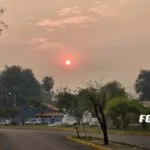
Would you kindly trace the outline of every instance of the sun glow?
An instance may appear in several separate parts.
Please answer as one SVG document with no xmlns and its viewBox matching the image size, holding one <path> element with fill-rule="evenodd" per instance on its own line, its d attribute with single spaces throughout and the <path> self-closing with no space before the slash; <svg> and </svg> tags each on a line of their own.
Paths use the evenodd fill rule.
<svg viewBox="0 0 150 150">
<path fill-rule="evenodd" d="M 71 63 L 71 61 L 69 60 L 67 60 L 65 61 L 66 65 L 70 65 Z"/>
</svg>

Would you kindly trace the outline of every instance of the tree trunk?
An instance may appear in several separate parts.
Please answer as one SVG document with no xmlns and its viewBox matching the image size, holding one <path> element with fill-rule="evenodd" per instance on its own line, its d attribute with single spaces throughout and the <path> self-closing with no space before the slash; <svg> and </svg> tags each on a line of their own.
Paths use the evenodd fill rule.
<svg viewBox="0 0 150 150">
<path fill-rule="evenodd" d="M 146 129 L 147 127 L 147 122 L 146 124 L 145 120 L 143 120 L 142 124 L 141 124 L 143 129 Z"/>
<path fill-rule="evenodd" d="M 102 130 L 104 138 L 104 145 L 108 145 L 109 143 L 107 129 L 106 131 L 105 126 Z"/>
<path fill-rule="evenodd" d="M 84 137 L 88 136 L 86 135 L 86 131 L 84 123 L 82 123 L 84 135 Z"/>
<path fill-rule="evenodd" d="M 103 133 L 104 141 L 104 145 L 108 145 L 109 143 L 108 135 L 107 130 L 107 125 L 104 112 L 102 112 L 104 111 L 99 108 L 101 107 L 98 107 L 99 111 L 101 114 L 102 120 L 100 117 L 98 113 L 97 107 L 95 105 L 95 110 L 96 116 L 101 126 L 102 131 Z"/>
<path fill-rule="evenodd" d="M 123 115 L 122 118 L 123 125 L 123 129 L 126 130 L 127 128 L 126 115 Z"/>
<path fill-rule="evenodd" d="M 14 93 L 14 98 L 13 96 L 14 103 L 13 104 L 15 108 L 16 106 L 16 93 Z"/>
<path fill-rule="evenodd" d="M 77 125 L 75 128 L 77 133 L 77 137 L 80 138 L 80 136 L 79 131 Z"/>
<path fill-rule="evenodd" d="M 102 129 L 104 138 L 104 145 L 108 145 L 109 143 L 107 129 L 107 125 L 105 115 L 103 111 L 101 111 L 102 119 L 103 125 Z"/>
</svg>

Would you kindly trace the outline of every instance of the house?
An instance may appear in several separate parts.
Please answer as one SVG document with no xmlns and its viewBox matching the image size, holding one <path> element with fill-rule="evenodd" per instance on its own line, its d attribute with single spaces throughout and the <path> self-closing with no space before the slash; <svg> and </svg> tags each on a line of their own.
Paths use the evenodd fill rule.
<svg viewBox="0 0 150 150">
<path fill-rule="evenodd" d="M 36 117 L 38 117 L 42 119 L 44 124 L 50 124 L 48 123 L 52 124 L 56 122 L 60 122 L 62 119 L 64 114 L 59 111 L 59 109 L 50 104 L 46 104 L 46 106 L 45 104 L 46 108 L 44 112 L 41 112 L 36 115 Z"/>
<path fill-rule="evenodd" d="M 56 122 L 61 121 L 61 120 L 63 116 L 63 114 L 59 112 L 59 109 L 50 104 L 45 104 L 45 108 L 34 108 L 34 107 L 29 105 L 22 107 L 20 107 L 20 111 L 18 113 L 15 117 L 14 119 L 16 123 L 19 123 L 24 124 L 25 121 L 30 118 L 35 118 L 37 117 L 42 119 L 43 120 L 43 124 L 47 124 Z"/>
<path fill-rule="evenodd" d="M 35 108 L 29 105 L 23 107 L 21 107 L 20 110 L 15 117 L 14 120 L 15 123 L 19 123 L 24 124 L 25 120 L 29 119 L 27 118 L 32 118 L 36 117 L 36 115 L 38 112 L 39 111 Z"/>
</svg>

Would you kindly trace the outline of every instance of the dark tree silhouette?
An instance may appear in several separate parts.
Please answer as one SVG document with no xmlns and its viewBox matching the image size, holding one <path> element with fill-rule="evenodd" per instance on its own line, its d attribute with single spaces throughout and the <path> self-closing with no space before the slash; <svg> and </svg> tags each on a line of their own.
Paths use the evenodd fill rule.
<svg viewBox="0 0 150 150">
<path fill-rule="evenodd" d="M 0 21 L 0 35 L 1 35 L 3 30 L 8 28 L 8 25 L 4 22 L 1 20 Z M 0 7 L 0 17 L 5 13 L 6 9 L 2 7 L 1 9 Z"/>
<path fill-rule="evenodd" d="M 44 89 L 48 92 L 50 92 L 51 89 L 52 91 L 54 84 L 54 79 L 53 78 L 49 76 L 45 76 L 43 79 L 43 83 L 42 81 Z"/>
<path fill-rule="evenodd" d="M 40 85 L 38 81 L 36 79 L 31 69 L 24 69 L 19 66 L 9 66 L 11 67 L 6 66 L 4 70 L 1 72 L 0 77 L 0 83 L 2 87 L 1 91 L 4 98 L 4 101 L 8 100 L 8 97 L 10 97 L 9 100 L 9 105 L 14 105 L 15 107 L 18 103 L 18 105 L 23 105 L 28 104 L 30 100 L 36 98 L 34 99 L 39 99 L 40 95 Z"/>
<path fill-rule="evenodd" d="M 140 100 L 145 101 L 145 100 L 148 101 L 150 100 L 150 70 L 141 70 L 139 75 L 138 76 L 136 80 L 135 87 L 136 93 L 139 95 L 140 99 Z"/>
<path fill-rule="evenodd" d="M 120 82 L 116 81 L 112 81 L 110 82 L 109 82 L 105 85 L 102 87 L 102 90 L 106 93 L 106 97 L 109 99 L 111 99 L 115 97 L 127 97 L 127 94 L 124 88 Z"/>
</svg>

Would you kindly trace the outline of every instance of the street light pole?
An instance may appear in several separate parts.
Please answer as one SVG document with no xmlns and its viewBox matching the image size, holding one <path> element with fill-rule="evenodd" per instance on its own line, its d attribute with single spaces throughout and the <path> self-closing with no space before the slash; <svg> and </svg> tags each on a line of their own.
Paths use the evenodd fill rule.
<svg viewBox="0 0 150 150">
<path fill-rule="evenodd" d="M 15 104 L 13 104 L 15 108 L 16 106 L 16 91 L 17 93 L 16 87 L 12 88 L 14 89 L 13 96 L 13 103 Z"/>
</svg>

